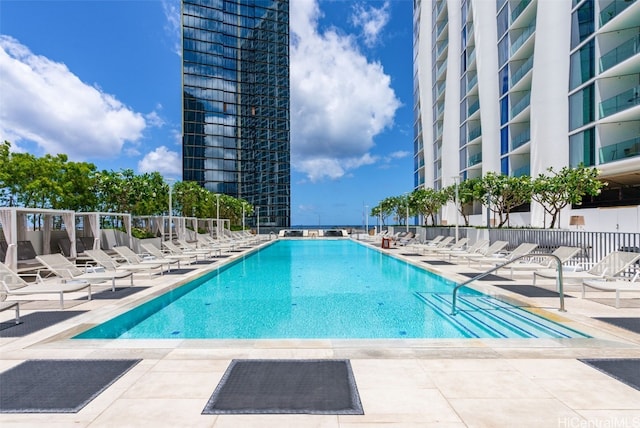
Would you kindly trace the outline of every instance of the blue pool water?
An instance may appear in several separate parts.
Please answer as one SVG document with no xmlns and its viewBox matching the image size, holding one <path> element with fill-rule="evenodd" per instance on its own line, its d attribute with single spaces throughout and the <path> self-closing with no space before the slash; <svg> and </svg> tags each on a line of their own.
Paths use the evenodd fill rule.
<svg viewBox="0 0 640 428">
<path fill-rule="evenodd" d="M 245 339 L 266 338 L 460 338 L 483 337 L 586 337 L 579 333 L 515 307 L 468 289 L 462 289 L 458 306 L 461 312 L 454 317 L 449 315 L 451 307 L 451 292 L 456 283 L 350 240 L 280 240 L 272 245 L 195 280 L 81 334 L 75 338 L 233 338 Z"/>
</svg>

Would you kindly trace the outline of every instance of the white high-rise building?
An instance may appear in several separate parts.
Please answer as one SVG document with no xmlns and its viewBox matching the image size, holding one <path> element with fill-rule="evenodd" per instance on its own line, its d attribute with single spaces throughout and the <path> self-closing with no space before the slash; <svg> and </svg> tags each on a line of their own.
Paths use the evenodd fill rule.
<svg viewBox="0 0 640 428">
<path fill-rule="evenodd" d="M 516 176 L 527 175 L 535 177 L 552 167 L 557 171 L 565 166 L 596 166 L 602 171 L 601 178 L 610 184 L 600 197 L 584 202 L 585 207 L 640 205 L 640 0 L 414 0 L 414 175 L 416 188 L 423 186 L 438 189 L 454 184 L 455 180 L 480 177 L 490 171 Z M 522 225 L 543 226 L 543 208 L 531 202 L 530 211 L 516 215 Z M 473 209 L 472 223 L 485 223 L 484 208 L 478 204 Z M 453 224 L 457 212 L 451 204 L 442 211 L 442 219 Z M 564 227 L 568 224 L 568 216 L 563 216 Z"/>
</svg>

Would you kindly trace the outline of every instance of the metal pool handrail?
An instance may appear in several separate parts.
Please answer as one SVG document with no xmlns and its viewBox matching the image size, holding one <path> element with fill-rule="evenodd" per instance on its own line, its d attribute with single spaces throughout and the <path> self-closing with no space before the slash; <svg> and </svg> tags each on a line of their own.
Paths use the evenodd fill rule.
<svg viewBox="0 0 640 428">
<path fill-rule="evenodd" d="M 525 254 L 517 257 L 493 268 L 485 272 L 481 273 L 458 285 L 453 289 L 452 304 L 452 310 L 451 315 L 456 315 L 457 311 L 456 306 L 458 289 L 474 281 L 482 278 L 516 261 L 526 257 L 531 257 L 531 254 Z M 562 269 L 562 262 L 559 257 L 553 254 L 537 254 L 536 257 L 551 257 L 555 259 L 557 263 L 557 280 L 560 303 L 559 312 L 566 312 L 564 305 L 563 280 Z"/>
</svg>

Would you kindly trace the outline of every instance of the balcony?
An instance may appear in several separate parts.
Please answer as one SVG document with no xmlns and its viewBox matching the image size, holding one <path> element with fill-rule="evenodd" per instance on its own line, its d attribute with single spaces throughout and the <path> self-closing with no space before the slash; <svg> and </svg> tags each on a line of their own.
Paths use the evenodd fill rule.
<svg viewBox="0 0 640 428">
<path fill-rule="evenodd" d="M 600 15 L 600 26 L 603 26 L 614 18 L 623 11 L 634 2 L 632 1 L 625 1 L 613 0 L 608 6 L 601 10 Z"/>
<path fill-rule="evenodd" d="M 615 48 L 602 55 L 600 59 L 600 71 L 603 72 L 640 52 L 640 35 L 637 35 L 627 40 Z"/>
<path fill-rule="evenodd" d="M 440 97 L 444 92 L 446 85 L 446 81 L 441 81 L 436 84 L 436 99 Z"/>
<path fill-rule="evenodd" d="M 530 56 L 519 68 L 512 73 L 511 82 L 512 88 L 516 84 L 531 70 L 533 63 L 533 56 Z"/>
<path fill-rule="evenodd" d="M 615 96 L 601 102 L 599 106 L 600 114 L 601 119 L 619 112 L 636 106 L 640 104 L 640 85 L 633 88 L 631 88 Z"/>
<path fill-rule="evenodd" d="M 480 163 L 481 161 L 482 163 L 482 154 L 480 151 L 479 153 L 469 156 L 468 160 L 467 167 L 471 167 Z"/>
<path fill-rule="evenodd" d="M 467 89 L 468 93 L 471 89 L 473 89 L 477 83 L 477 74 L 473 74 L 473 76 L 468 80 L 467 85 Z"/>
<path fill-rule="evenodd" d="M 514 150 L 530 141 L 530 129 L 526 129 L 526 130 L 517 135 L 512 138 L 511 143 L 511 150 Z"/>
<path fill-rule="evenodd" d="M 436 38 L 437 40 L 440 36 L 445 27 L 447 26 L 448 22 L 447 20 L 443 20 L 445 21 L 438 22 L 436 26 Z"/>
<path fill-rule="evenodd" d="M 523 166 L 513 170 L 512 175 L 514 177 L 519 177 L 527 175 L 530 175 L 530 165 L 526 165 L 524 166 Z"/>
<path fill-rule="evenodd" d="M 436 75 L 436 80 L 440 80 L 440 78 L 442 74 L 447 67 L 447 63 L 446 60 L 441 62 L 441 64 L 437 66 Z"/>
<path fill-rule="evenodd" d="M 436 56 L 439 57 L 444 51 L 448 46 L 448 39 L 445 40 L 436 44 Z"/>
<path fill-rule="evenodd" d="M 523 0 L 512 10 L 511 15 L 511 22 L 514 22 L 526 8 L 529 4 L 530 4 L 531 0 Z"/>
<path fill-rule="evenodd" d="M 530 92 L 527 92 L 525 96 L 524 96 L 512 107 L 511 112 L 511 119 L 512 119 L 529 106 L 530 102 Z"/>
<path fill-rule="evenodd" d="M 468 135 L 469 141 L 472 141 L 477 138 L 481 136 L 482 132 L 481 128 L 480 126 L 470 130 Z"/>
<path fill-rule="evenodd" d="M 511 45 L 510 51 L 512 55 L 524 44 L 535 31 L 536 26 L 534 21 L 530 26 L 525 28 L 522 32 Z"/>
<path fill-rule="evenodd" d="M 475 59 L 476 55 L 476 51 L 474 48 L 472 51 L 468 52 L 467 57 L 467 64 L 469 65 L 473 63 Z"/>
<path fill-rule="evenodd" d="M 479 100 L 476 100 L 475 102 L 471 104 L 468 108 L 468 117 L 472 116 L 476 111 L 478 111 L 480 105 Z"/>
<path fill-rule="evenodd" d="M 640 137 L 636 137 L 616 144 L 610 145 L 600 148 L 599 153 L 599 164 L 607 163 L 640 155 Z"/>
</svg>

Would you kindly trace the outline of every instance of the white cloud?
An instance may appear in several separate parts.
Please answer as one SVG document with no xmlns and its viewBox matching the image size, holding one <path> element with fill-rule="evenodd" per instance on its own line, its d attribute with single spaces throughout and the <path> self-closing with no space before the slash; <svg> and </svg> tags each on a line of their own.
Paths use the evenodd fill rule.
<svg viewBox="0 0 640 428">
<path fill-rule="evenodd" d="M 159 146 L 153 151 L 146 154 L 138 163 L 138 172 L 143 173 L 153 172 L 157 171 L 164 175 L 182 175 L 182 158 L 180 153 L 168 149 L 164 146 Z"/>
<path fill-rule="evenodd" d="M 100 157 L 113 157 L 119 154 L 125 142 L 135 142 L 141 138 L 147 123 L 142 114 L 132 111 L 113 96 L 83 82 L 64 65 L 32 53 L 28 48 L 9 36 L 0 36 L 0 91 L 2 98 L 0 105 L 0 139 L 7 139 L 19 146 L 21 141 L 32 141 L 47 153 L 66 153 L 72 159 L 88 159 Z"/>
<path fill-rule="evenodd" d="M 389 1 L 385 1 L 381 8 L 367 7 L 361 4 L 355 4 L 353 7 L 353 13 L 351 17 L 351 22 L 362 31 L 365 43 L 368 47 L 372 47 L 377 43 L 380 33 L 389 21 Z"/>
<path fill-rule="evenodd" d="M 321 13 L 316 0 L 297 0 L 290 3 L 291 41 L 291 151 L 292 167 L 306 174 L 312 182 L 325 178 L 338 179 L 351 170 L 377 161 L 369 152 L 374 146 L 373 138 L 386 128 L 392 126 L 395 113 L 400 104 L 380 63 L 369 61 L 359 50 L 353 36 L 339 34 L 332 29 L 318 33 L 318 19 Z"/>
<path fill-rule="evenodd" d="M 178 56 L 182 56 L 182 47 L 181 42 L 182 38 L 181 31 L 181 5 L 179 0 L 162 0 L 162 5 L 166 20 L 165 26 L 165 30 L 172 41 L 173 44 L 172 49 Z"/>
</svg>

